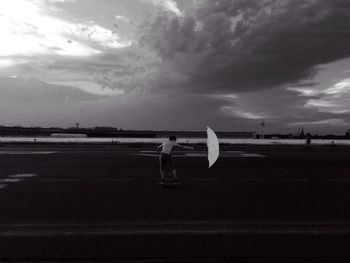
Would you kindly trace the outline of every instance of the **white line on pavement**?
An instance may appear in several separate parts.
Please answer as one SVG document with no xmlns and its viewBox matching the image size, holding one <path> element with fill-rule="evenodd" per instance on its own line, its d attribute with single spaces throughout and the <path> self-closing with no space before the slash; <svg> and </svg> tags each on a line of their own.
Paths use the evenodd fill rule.
<svg viewBox="0 0 350 263">
<path fill-rule="evenodd" d="M 155 157 L 159 157 L 159 155 L 157 154 L 135 154 L 141 156 Z"/>
<path fill-rule="evenodd" d="M 205 157 L 209 154 L 206 153 L 185 153 L 185 157 Z"/>
<path fill-rule="evenodd" d="M 219 158 L 257 158 L 266 157 L 265 155 L 257 154 L 238 154 L 230 155 L 220 154 Z M 208 154 L 196 153 L 186 153 L 184 154 L 174 154 L 171 156 L 175 158 L 180 157 L 184 158 L 188 157 L 192 158 L 201 157 L 206 157 L 207 155 Z M 159 157 L 159 154 L 143 153 L 136 153 L 138 154 L 134 154 L 134 155 L 150 157 Z"/>
<path fill-rule="evenodd" d="M 57 152 L 54 151 L 0 151 L 0 155 L 34 155 L 39 154 L 37 155 L 44 154 L 52 154 Z"/>
<path fill-rule="evenodd" d="M 2 178 L 1 180 L 0 178 L 0 183 L 9 183 L 22 181 L 24 179 L 10 178 Z"/>
<path fill-rule="evenodd" d="M 23 178 L 34 177 L 38 175 L 36 174 L 31 174 L 27 173 L 29 174 L 17 174 L 9 175 L 10 178 Z"/>
<path fill-rule="evenodd" d="M 80 222 L 72 223 L 16 223 L 0 224 L 0 227 L 13 228 L 17 229 L 22 228 L 48 228 L 52 227 L 55 228 L 60 227 L 71 228 L 69 227 L 75 228 L 79 227 L 92 228 L 96 227 L 100 228 L 107 227 L 144 227 L 183 226 L 222 226 L 241 227 L 242 225 L 247 226 L 273 226 L 280 227 L 287 226 L 310 227 L 325 226 L 329 227 L 340 226 L 350 226 L 350 221 L 324 221 L 320 220 L 298 221 L 292 221 L 260 220 L 212 220 L 179 220 L 176 219 L 172 220 L 159 221 L 155 220 L 150 221 L 144 220 L 122 221 L 106 221 L 98 223 L 84 223 Z"/>
<path fill-rule="evenodd" d="M 0 225 L 2 232 L 2 236 L 49 236 L 92 236 L 101 235 L 105 236 L 118 235 L 125 235 L 129 236 L 134 235 L 167 235 L 172 234 L 191 235 L 196 234 L 215 235 L 219 234 L 230 235 L 234 234 L 275 235 L 288 235 L 292 234 L 297 235 L 327 235 L 331 234 L 336 235 L 350 234 L 350 226 L 347 224 L 330 224 L 326 221 L 324 225 L 316 224 L 319 222 L 312 222 L 292 224 L 280 222 L 269 224 L 258 222 L 247 224 L 235 224 L 234 222 L 227 224 L 217 224 L 214 221 L 212 224 L 204 223 L 195 224 L 179 221 L 179 222 L 168 224 L 155 223 L 149 224 L 131 224 L 101 225 L 86 225 L 82 224 L 74 225 L 41 225 L 26 225 L 22 227 L 18 225 Z"/>
<path fill-rule="evenodd" d="M 252 153 L 242 153 L 241 156 L 244 157 L 267 157 L 265 155 Z"/>
</svg>

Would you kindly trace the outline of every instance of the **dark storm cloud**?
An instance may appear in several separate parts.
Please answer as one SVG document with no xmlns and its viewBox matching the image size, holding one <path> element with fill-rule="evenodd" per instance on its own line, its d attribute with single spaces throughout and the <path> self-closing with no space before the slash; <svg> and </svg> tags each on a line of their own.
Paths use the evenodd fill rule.
<svg viewBox="0 0 350 263">
<path fill-rule="evenodd" d="M 164 68 L 172 68 L 182 79 L 178 84 L 184 85 L 188 88 L 202 92 L 248 91 L 275 87 L 288 83 L 294 83 L 311 78 L 317 69 L 317 65 L 327 63 L 350 56 L 350 2 L 343 0 L 309 0 L 289 1 L 271 0 L 267 1 L 255 0 L 213 0 L 199 1 L 196 9 L 192 13 L 181 16 L 159 14 L 143 28 L 142 44 L 149 45 L 157 52 L 164 62 Z M 160 85 L 164 84 L 160 79 Z"/>
</svg>

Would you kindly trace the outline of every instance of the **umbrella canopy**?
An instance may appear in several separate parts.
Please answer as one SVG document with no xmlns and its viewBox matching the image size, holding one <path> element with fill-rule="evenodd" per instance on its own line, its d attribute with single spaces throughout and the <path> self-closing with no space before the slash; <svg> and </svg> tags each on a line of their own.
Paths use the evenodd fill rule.
<svg viewBox="0 0 350 263">
<path fill-rule="evenodd" d="M 218 139 L 215 133 L 211 128 L 207 127 L 207 140 L 208 154 L 209 168 L 215 163 L 219 156 L 219 144 Z"/>
</svg>

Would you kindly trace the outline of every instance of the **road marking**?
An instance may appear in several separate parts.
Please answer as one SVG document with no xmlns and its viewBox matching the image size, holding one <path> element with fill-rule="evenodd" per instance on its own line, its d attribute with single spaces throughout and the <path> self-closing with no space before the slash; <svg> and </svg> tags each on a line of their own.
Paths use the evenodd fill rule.
<svg viewBox="0 0 350 263">
<path fill-rule="evenodd" d="M 7 186 L 7 184 L 0 184 L 0 189 L 6 188 Z"/>
<path fill-rule="evenodd" d="M 205 157 L 209 154 L 205 153 L 185 153 L 185 156 L 188 157 Z"/>
<path fill-rule="evenodd" d="M 244 157 L 267 157 L 265 155 L 252 153 L 242 153 L 241 156 Z"/>
<path fill-rule="evenodd" d="M 153 154 L 135 154 L 141 156 L 155 157 L 159 157 L 159 155 Z"/>
<path fill-rule="evenodd" d="M 238 181 L 259 181 L 260 182 L 265 180 L 262 178 L 236 178 L 233 180 Z"/>
<path fill-rule="evenodd" d="M 99 179 L 95 179 L 95 181 L 132 181 L 135 179 L 133 178 L 103 178 Z"/>
<path fill-rule="evenodd" d="M 38 181 L 47 182 L 77 182 L 82 180 L 78 179 L 67 179 L 64 178 L 60 179 L 41 179 Z"/>
<path fill-rule="evenodd" d="M 24 179 L 10 178 L 2 178 L 1 180 L 0 178 L 0 183 L 9 183 L 22 181 Z"/>
<path fill-rule="evenodd" d="M 85 181 L 97 181 L 104 182 L 108 181 L 123 182 L 136 180 L 133 178 L 97 178 L 99 179 L 94 179 L 90 180 L 88 179 Z M 82 181 L 81 179 L 77 179 L 59 178 L 54 178 L 52 179 L 41 179 L 38 181 L 45 182 L 78 182 Z"/>
<path fill-rule="evenodd" d="M 29 174 L 19 174 L 9 175 L 9 177 L 14 178 L 26 178 L 38 176 L 37 174 L 31 174 L 27 173 Z"/>
<path fill-rule="evenodd" d="M 266 156 L 261 154 L 249 153 L 229 152 L 221 152 L 219 156 L 219 158 L 255 158 L 268 157 Z M 207 157 L 207 153 L 181 153 L 183 154 L 175 153 L 177 154 L 172 154 L 172 157 Z M 150 150 L 148 154 L 145 150 L 143 154 L 141 150 L 141 153 L 137 153 L 133 155 L 152 157 L 159 157 L 159 154 L 153 153 Z"/>
<path fill-rule="evenodd" d="M 131 230 L 123 229 L 86 229 L 82 230 L 81 228 L 77 229 L 23 229 L 18 230 L 14 229 L 8 230 L 2 229 L 1 236 L 14 237 L 38 237 L 77 236 L 91 237 L 96 236 L 133 236 L 156 235 L 234 235 L 241 235 L 245 234 L 250 235 L 303 235 L 301 236 L 310 235 L 342 235 L 350 233 L 350 229 L 304 229 L 273 229 L 269 230 L 259 229 L 253 227 L 250 229 L 225 229 L 227 228 L 209 230 L 201 229 L 176 229 L 158 228 L 142 230 L 144 229 L 129 229 Z"/>
<path fill-rule="evenodd" d="M 58 153 L 55 151 L 0 151 L 0 155 L 35 155 L 39 154 L 37 155 L 44 154 L 49 154 Z"/>
<path fill-rule="evenodd" d="M 221 151 L 221 153 L 238 153 L 236 154 L 242 153 L 246 153 L 243 151 Z M 142 153 L 158 153 L 157 151 L 141 150 L 141 151 L 138 152 Z M 198 151 L 195 153 L 207 154 L 207 151 Z M 173 152 L 176 153 L 180 153 L 177 151 Z"/>
<path fill-rule="evenodd" d="M 102 224 L 1 224 L 1 235 L 14 237 L 19 236 L 68 236 L 121 235 L 167 235 L 172 234 L 191 235 L 196 234 L 215 235 L 217 234 L 230 235 L 252 234 L 257 235 L 288 235 L 292 234 L 297 235 L 327 235 L 332 234 L 341 235 L 350 233 L 350 226 L 348 222 L 321 222 L 317 221 L 297 222 L 267 222 L 263 221 L 229 222 L 205 221 L 201 222 L 181 221 L 159 222 L 114 222 Z"/>
<path fill-rule="evenodd" d="M 324 227 L 322 226 L 333 227 L 337 226 L 341 227 L 350 226 L 350 221 L 323 221 L 319 220 L 311 221 L 292 221 L 256 220 L 236 220 L 232 221 L 226 220 L 227 221 L 215 220 L 181 220 L 173 219 L 175 220 L 153 221 L 142 220 L 124 221 L 106 221 L 99 223 L 83 223 L 79 222 L 75 223 L 10 223 L 0 224 L 0 227 L 11 228 L 48 228 L 52 227 L 56 228 L 61 227 L 67 228 L 70 227 L 74 228 L 81 227 L 89 228 L 100 227 L 141 227 L 174 226 L 215 226 L 228 226 L 235 227 L 248 226 L 271 227 L 275 226 L 278 227 Z"/>
<path fill-rule="evenodd" d="M 161 155 L 157 154 L 148 154 L 144 153 L 146 154 L 138 153 L 140 154 L 133 154 L 136 155 L 141 156 L 154 157 L 158 157 Z M 198 157 L 196 156 L 186 156 L 186 154 L 172 154 L 171 157 Z"/>
</svg>

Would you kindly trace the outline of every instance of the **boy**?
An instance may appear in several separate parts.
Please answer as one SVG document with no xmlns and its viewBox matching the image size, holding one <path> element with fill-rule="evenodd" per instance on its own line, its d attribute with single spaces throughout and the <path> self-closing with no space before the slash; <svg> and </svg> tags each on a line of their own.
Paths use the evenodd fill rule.
<svg viewBox="0 0 350 263">
<path fill-rule="evenodd" d="M 178 185 L 178 180 L 175 168 L 174 167 L 171 158 L 171 153 L 174 146 L 181 147 L 181 148 L 193 150 L 195 148 L 181 145 L 175 142 L 177 138 L 174 136 L 170 136 L 168 141 L 166 141 L 159 146 L 158 145 L 157 152 L 162 148 L 162 151 L 160 155 L 160 169 L 161 179 L 160 184 L 164 186 L 165 180 L 165 174 L 168 168 L 171 172 L 174 178 L 174 183 Z"/>
</svg>

